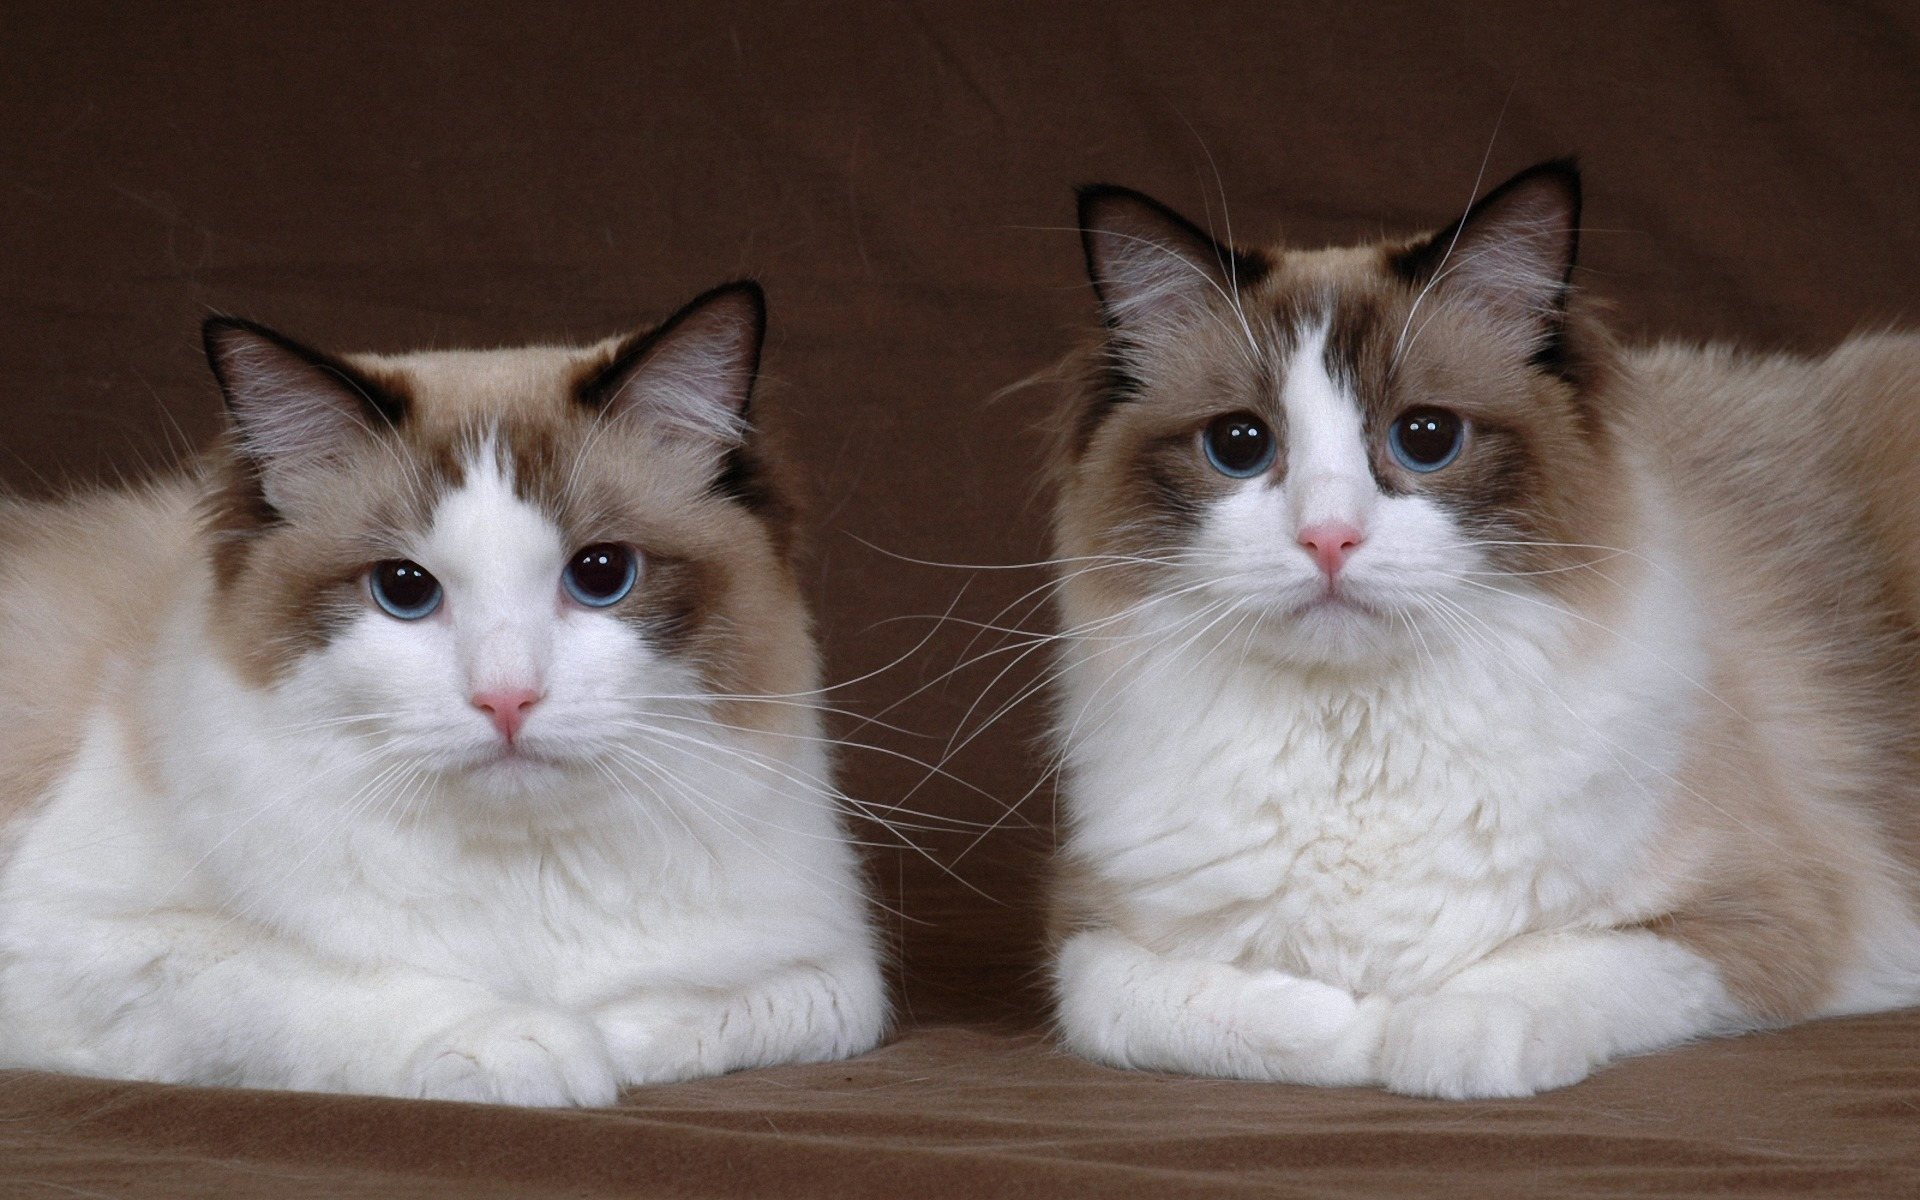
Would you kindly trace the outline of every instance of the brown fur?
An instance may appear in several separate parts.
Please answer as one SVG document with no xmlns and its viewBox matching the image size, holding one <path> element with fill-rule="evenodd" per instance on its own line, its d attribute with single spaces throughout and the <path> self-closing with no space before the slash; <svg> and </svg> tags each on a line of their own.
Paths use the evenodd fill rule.
<svg viewBox="0 0 1920 1200">
<path fill-rule="evenodd" d="M 618 341 L 583 349 L 550 348 L 350 358 L 345 363 L 408 405 L 400 427 L 376 431 L 348 458 L 279 476 L 280 508 L 266 502 L 259 469 L 229 436 L 179 477 L 132 492 L 93 494 L 54 504 L 0 505 L 0 700 L 14 716 L 0 726 L 0 830 L 9 827 L 70 761 L 88 713 L 112 690 L 115 673 L 138 665 L 154 642 L 157 615 L 182 607 L 165 601 L 206 591 L 212 642 L 252 683 L 270 683 L 367 603 L 365 568 L 383 558 L 404 557 L 404 535 L 426 526 L 438 496 L 459 483 L 463 451 L 483 429 L 494 428 L 522 494 L 551 514 L 573 544 L 632 542 L 648 557 L 646 582 L 612 610 L 694 665 L 723 702 L 717 719 L 777 736 L 794 732 L 806 710 L 751 698 L 807 692 L 817 684 L 817 658 L 796 574 L 795 505 L 783 487 L 772 439 L 756 428 L 744 450 L 763 468 L 754 478 L 760 501 L 751 505 L 714 487 L 726 465 L 717 454 L 630 422 L 601 420 L 576 399 L 581 380 L 608 361 Z"/>
<path fill-rule="evenodd" d="M 1623 525 L 1614 418 L 1606 402 L 1616 391 L 1617 352 L 1599 320 L 1583 302 L 1570 314 L 1568 343 L 1579 357 L 1575 380 L 1515 367 L 1483 325 L 1431 302 L 1414 316 L 1420 332 L 1395 368 L 1392 353 L 1419 289 L 1394 275 L 1387 263 L 1402 243 L 1372 249 L 1265 253 L 1266 271 L 1238 299 L 1263 353 L 1250 357 L 1239 325 L 1225 311 L 1161 360 L 1150 403 L 1116 391 L 1114 354 L 1104 337 L 1075 358 L 1079 385 L 1055 437 L 1056 530 L 1061 555 L 1126 554 L 1148 556 L 1165 549 L 1230 482 L 1208 468 L 1195 449 L 1212 418 L 1240 408 L 1256 412 L 1284 437 L 1277 373 L 1291 351 L 1295 333 L 1310 315 L 1329 320 L 1329 366 L 1337 379 L 1349 380 L 1361 404 L 1377 482 L 1389 493 L 1424 492 L 1455 513 L 1474 531 L 1493 540 L 1613 545 Z M 1386 428 L 1401 412 L 1432 403 L 1469 417 L 1473 430 L 1458 462 L 1434 476 L 1418 476 L 1395 464 L 1385 449 Z M 1601 575 L 1585 567 L 1601 556 L 1590 550 L 1515 545 L 1489 551 L 1498 567 L 1537 576 L 1560 599 L 1592 602 L 1611 590 Z M 1104 571 L 1098 587 L 1117 587 L 1131 601 L 1149 593 L 1153 570 Z"/>
<path fill-rule="evenodd" d="M 810 636 L 791 558 L 793 505 L 780 494 L 777 503 L 753 509 L 713 490 L 719 464 L 711 449 L 658 433 L 637 422 L 606 421 L 579 401 L 578 388 L 610 360 L 617 342 L 578 351 L 555 348 L 351 358 L 348 365 L 406 404 L 407 416 L 396 429 L 379 431 L 352 461 L 281 482 L 298 512 L 274 515 L 245 459 L 229 450 L 219 458 L 209 520 L 225 547 L 216 628 L 228 654 L 258 682 L 267 682 L 326 637 L 342 617 L 365 602 L 364 568 L 372 561 L 405 555 L 396 535 L 425 526 L 440 495 L 460 484 L 465 458 L 489 430 L 521 496 L 548 513 L 575 547 L 610 541 L 640 546 L 648 564 L 647 585 L 611 610 L 698 664 L 710 687 L 725 695 L 788 694 L 812 687 L 815 672 Z M 741 701 L 734 715 L 785 726 L 782 707 Z M 749 448 L 763 462 L 774 457 L 760 434 Z"/>
<path fill-rule="evenodd" d="M 1715 960 L 1731 988 L 1757 1017 L 1783 1022 L 1815 1012 L 1862 928 L 1864 897 L 1880 879 L 1911 880 L 1920 810 L 1920 636 L 1912 570 L 1920 535 L 1907 482 L 1920 470 L 1910 417 L 1920 398 L 1920 338 L 1857 339 L 1819 361 L 1661 348 L 1635 357 L 1640 394 L 1632 428 L 1691 517 L 1680 535 L 1712 554 L 1712 603 L 1722 615 L 1716 689 L 1732 708 L 1715 713 L 1685 778 L 1673 842 L 1711 846 L 1688 893 L 1656 925 Z"/>
<path fill-rule="evenodd" d="M 1058 556 L 1153 555 L 1180 548 L 1203 507 L 1231 485 L 1202 462 L 1198 440 L 1210 419 L 1238 409 L 1257 411 L 1284 438 L 1275 374 L 1306 314 L 1329 318 L 1329 370 L 1359 397 L 1377 483 L 1385 492 L 1425 491 L 1486 539 L 1632 547 L 1649 515 L 1632 508 L 1628 460 L 1649 469 L 1700 563 L 1707 609 L 1716 619 L 1712 709 L 1678 785 L 1672 819 L 1655 858 L 1669 902 L 1641 923 L 1706 955 L 1756 1022 L 1786 1022 L 1820 1011 L 1844 965 L 1859 958 L 1872 913 L 1913 903 L 1920 857 L 1920 413 L 1920 336 L 1858 338 L 1819 361 L 1673 348 L 1624 353 L 1614 345 L 1594 305 L 1575 294 L 1552 343 L 1553 361 L 1517 368 L 1482 320 L 1431 295 L 1413 321 L 1412 345 L 1395 367 L 1394 347 L 1421 289 L 1398 268 L 1418 240 L 1331 251 L 1235 250 L 1239 261 L 1260 263 L 1254 282 L 1235 293 L 1260 349 L 1250 356 L 1237 315 L 1215 302 L 1210 322 L 1153 351 L 1146 366 L 1105 332 L 1074 359 L 1075 393 L 1058 422 L 1053 463 Z M 1489 557 L 1604 628 L 1639 565 L 1587 549 L 1493 548 Z M 1386 425 L 1399 413 L 1430 403 L 1465 414 L 1472 431 L 1457 463 L 1428 477 L 1402 472 L 1384 453 Z M 1060 589 L 1069 625 L 1107 618 L 1154 593 L 1163 573 L 1149 566 L 1083 572 Z M 1093 870 L 1058 857 L 1050 936 L 1112 922 L 1119 908 Z M 1597 631 L 1576 653 L 1592 652 L 1607 635 Z"/>
<path fill-rule="evenodd" d="M 197 584 L 192 484 L 176 481 L 129 492 L 86 496 L 59 503 L 10 506 L 0 536 L 0 698 L 10 718 L 0 724 L 0 831 L 17 828 L 18 820 L 72 758 L 88 712 L 103 694 L 112 694 L 115 672 L 134 668 L 146 655 L 167 600 Z"/>
</svg>

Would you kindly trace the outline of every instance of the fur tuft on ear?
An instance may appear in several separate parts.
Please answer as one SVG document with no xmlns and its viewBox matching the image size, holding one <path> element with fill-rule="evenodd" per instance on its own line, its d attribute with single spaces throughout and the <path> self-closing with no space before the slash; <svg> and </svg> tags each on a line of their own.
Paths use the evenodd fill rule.
<svg viewBox="0 0 1920 1200">
<path fill-rule="evenodd" d="M 1461 220 L 1395 256 L 1393 266 L 1409 282 L 1485 312 L 1497 322 L 1520 333 L 1530 355 L 1549 354 L 1563 322 L 1571 274 L 1577 256 L 1581 199 L 1580 172 L 1572 157 L 1543 162 L 1521 172 L 1478 200 Z"/>
<path fill-rule="evenodd" d="M 1264 263 L 1222 244 L 1167 206 L 1135 190 L 1109 185 L 1089 185 L 1078 190 L 1078 214 L 1088 272 L 1109 327 L 1137 334 L 1169 328 L 1198 318 L 1214 300 L 1226 298 L 1264 273 Z"/>
<path fill-rule="evenodd" d="M 271 499 L 276 478 L 285 472 L 340 459 L 350 446 L 379 430 L 397 426 L 406 419 L 406 405 L 342 363 L 254 322 L 216 315 L 203 322 L 202 335 L 206 356 L 236 427 L 241 451 L 258 464 Z"/>
<path fill-rule="evenodd" d="M 723 448 L 744 442 L 750 427 L 748 413 L 766 328 L 766 304 L 763 290 L 755 281 L 745 280 L 724 284 L 701 294 L 653 330 L 633 336 L 617 350 L 612 361 L 581 388 L 581 402 L 608 415 L 649 423 Z"/>
</svg>

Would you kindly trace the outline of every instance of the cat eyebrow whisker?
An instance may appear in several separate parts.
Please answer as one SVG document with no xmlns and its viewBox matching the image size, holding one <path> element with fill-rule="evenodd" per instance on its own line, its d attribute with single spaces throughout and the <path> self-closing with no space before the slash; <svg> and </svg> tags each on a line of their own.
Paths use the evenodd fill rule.
<svg viewBox="0 0 1920 1200">
<path fill-rule="evenodd" d="M 1415 315 L 1442 275 L 1467 224 L 1464 216 L 1471 212 L 1479 196 L 1504 117 L 1515 90 L 1510 87 L 1501 107 L 1470 191 L 1467 204 L 1462 214 L 1462 219 L 1455 224 L 1453 234 L 1434 274 L 1416 296 L 1397 339 L 1391 361 L 1395 367 L 1400 360 L 1408 330 Z"/>
<path fill-rule="evenodd" d="M 1257 368 L 1260 364 L 1261 349 L 1237 291 L 1237 271 L 1234 276 L 1231 291 L 1201 268 L 1170 247 L 1155 239 L 1113 230 L 1102 230 L 1101 236 L 1139 245 L 1172 260 L 1177 268 L 1195 275 L 1225 303 L 1236 321 L 1231 325 L 1212 309 L 1207 310 L 1211 319 L 1217 320 L 1222 328 L 1238 334 L 1242 341 L 1240 347 L 1248 366 Z M 1045 226 L 1020 226 L 1038 232 L 1067 232 L 1085 234 L 1081 227 Z M 1134 329 L 1127 336 L 1150 344 L 1154 339 Z M 1111 305 L 1115 310 L 1124 310 L 1129 305 L 1122 300 Z"/>
</svg>

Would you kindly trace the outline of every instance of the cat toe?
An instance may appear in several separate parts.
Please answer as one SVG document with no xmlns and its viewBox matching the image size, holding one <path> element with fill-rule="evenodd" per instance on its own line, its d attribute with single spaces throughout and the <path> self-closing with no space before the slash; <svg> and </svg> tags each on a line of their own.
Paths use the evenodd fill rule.
<svg viewBox="0 0 1920 1200">
<path fill-rule="evenodd" d="M 1523 1097 L 1579 1082 L 1605 1059 L 1590 1023 L 1582 1014 L 1562 1008 L 1538 1007 L 1515 997 L 1493 994 L 1443 994 L 1400 1001 L 1388 1017 L 1381 1054 L 1381 1074 L 1388 1089 L 1405 1094 L 1455 1099 Z"/>
<path fill-rule="evenodd" d="M 1332 1086 L 1348 1086 L 1371 1082 L 1386 1001 L 1357 998 L 1342 988 L 1275 972 L 1257 978 L 1242 987 L 1231 1024 L 1259 1065 L 1249 1074 L 1277 1080 Z"/>
<path fill-rule="evenodd" d="M 1288 1052 L 1322 1044 L 1340 1037 L 1354 1022 L 1359 1003 L 1346 990 L 1317 981 L 1270 971 L 1240 986 L 1235 1025 L 1252 1046 L 1268 1052 Z"/>
<path fill-rule="evenodd" d="M 670 1005 L 639 1002 L 611 1006 L 596 1016 L 610 1050 L 618 1077 L 623 1084 L 636 1085 L 676 1082 L 717 1073 L 719 1065 L 703 1062 L 700 1041 L 689 1019 Z"/>
<path fill-rule="evenodd" d="M 609 1105 L 617 1098 L 618 1084 L 606 1046 L 594 1025 L 569 1014 L 531 1007 L 506 1007 L 461 1021 L 422 1047 L 411 1062 L 412 1094 L 424 1098 L 543 1107 Z"/>
</svg>

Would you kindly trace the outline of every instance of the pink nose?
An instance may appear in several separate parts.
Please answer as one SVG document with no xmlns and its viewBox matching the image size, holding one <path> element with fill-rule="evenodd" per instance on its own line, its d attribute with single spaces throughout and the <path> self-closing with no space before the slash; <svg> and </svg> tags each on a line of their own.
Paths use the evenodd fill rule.
<svg viewBox="0 0 1920 1200">
<path fill-rule="evenodd" d="M 542 698 L 540 694 L 528 688 L 502 688 L 474 693 L 471 699 L 473 706 L 485 713 L 507 741 L 511 742 L 523 725 L 531 708 Z"/>
<path fill-rule="evenodd" d="M 1360 529 L 1343 522 L 1325 522 L 1304 528 L 1297 535 L 1298 542 L 1312 556 L 1322 572 L 1331 580 L 1335 577 L 1348 557 L 1365 539 Z"/>
</svg>

